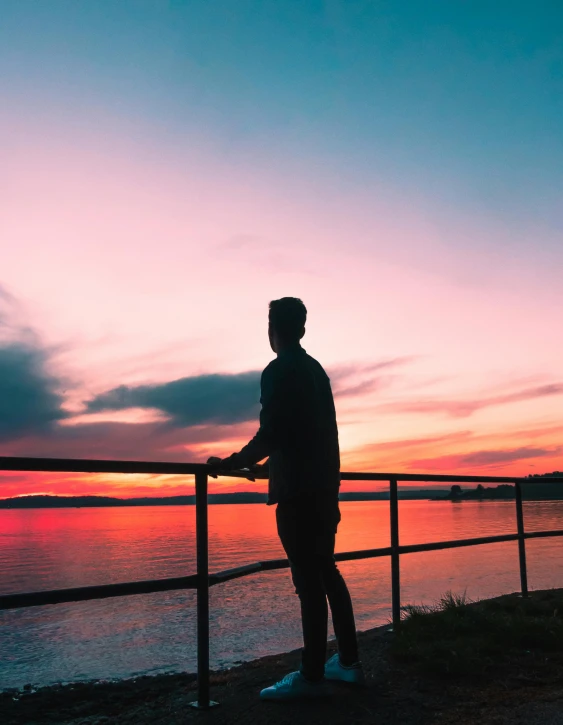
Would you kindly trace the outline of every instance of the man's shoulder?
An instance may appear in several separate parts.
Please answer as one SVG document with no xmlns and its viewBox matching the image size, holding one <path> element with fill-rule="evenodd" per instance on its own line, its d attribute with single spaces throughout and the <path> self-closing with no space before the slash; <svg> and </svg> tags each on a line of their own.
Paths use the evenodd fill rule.
<svg viewBox="0 0 563 725">
<path fill-rule="evenodd" d="M 262 380 L 267 380 L 284 378 L 301 367 L 302 363 L 293 359 L 285 357 L 275 357 L 264 369 L 262 373 Z"/>
<path fill-rule="evenodd" d="M 305 360 L 305 364 L 310 368 L 308 369 L 313 369 L 317 373 L 328 377 L 327 373 L 321 363 L 316 359 L 306 353 L 304 356 Z"/>
<path fill-rule="evenodd" d="M 313 370 L 317 374 L 323 375 L 328 377 L 326 372 L 321 363 L 304 351 L 300 355 L 275 357 L 264 369 L 262 373 L 262 379 L 269 379 L 287 375 L 291 373 L 301 373 Z"/>
<path fill-rule="evenodd" d="M 279 358 L 275 358 L 263 369 L 262 376 L 266 376 L 279 369 Z"/>
<path fill-rule="evenodd" d="M 268 382 L 273 381 L 280 377 L 284 369 L 280 365 L 280 361 L 278 358 L 274 358 L 264 369 L 261 375 L 261 384 L 263 385 Z"/>
<path fill-rule="evenodd" d="M 320 362 L 315 358 L 308 353 L 306 352 L 303 354 L 303 358 L 307 361 L 308 364 L 312 364 L 314 365 L 322 368 L 322 366 Z"/>
</svg>

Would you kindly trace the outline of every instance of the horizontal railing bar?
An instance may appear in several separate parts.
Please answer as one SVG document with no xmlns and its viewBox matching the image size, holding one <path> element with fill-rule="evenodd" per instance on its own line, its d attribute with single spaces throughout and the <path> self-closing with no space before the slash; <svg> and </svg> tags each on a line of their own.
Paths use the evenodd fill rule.
<svg viewBox="0 0 563 725">
<path fill-rule="evenodd" d="M 282 569 L 289 567 L 289 561 L 286 559 L 276 559 L 274 560 L 265 560 L 260 562 L 260 571 L 268 571 Z"/>
<path fill-rule="evenodd" d="M 215 470 L 207 464 L 168 462 L 124 461 L 97 459 L 74 459 L 23 457 L 0 457 L 0 470 L 11 471 L 76 472 L 90 473 L 194 475 L 198 473 L 209 473 Z M 514 483 L 518 481 L 525 484 L 563 483 L 563 477 L 540 477 L 534 478 L 463 475 L 387 473 L 361 472 L 341 472 L 341 480 L 360 481 L 388 481 L 392 479 L 399 481 L 409 482 L 480 483 Z M 218 472 L 222 476 L 246 478 L 250 472 L 249 471 Z M 252 476 L 259 480 L 267 478 L 267 472 L 251 472 Z"/>
<path fill-rule="evenodd" d="M 121 461 L 97 459 L 70 459 L 48 458 L 6 457 L 0 457 L 0 470 L 21 471 L 66 472 L 145 474 L 163 474 L 194 475 L 201 472 L 208 473 L 211 467 L 206 464 L 163 462 Z"/>
<path fill-rule="evenodd" d="M 346 552 L 336 553 L 335 556 L 336 561 L 344 561 L 357 560 L 371 558 L 375 558 L 387 556 L 390 556 L 392 551 L 391 547 L 385 547 L 376 549 L 360 550 L 352 552 Z"/>
<path fill-rule="evenodd" d="M 210 586 L 214 585 L 252 574 L 257 573 L 261 571 L 261 565 L 260 561 L 255 563 L 246 565 L 218 572 L 210 575 L 209 579 Z"/>
<path fill-rule="evenodd" d="M 530 532 L 524 534 L 524 539 L 542 538 L 563 536 L 563 530 L 554 530 L 550 531 L 546 531 Z"/>
<path fill-rule="evenodd" d="M 507 542 L 511 541 L 515 541 L 519 538 L 517 534 L 502 535 L 456 540 L 413 545 L 403 545 L 399 547 L 399 554 L 417 553 L 463 547 Z"/>
<path fill-rule="evenodd" d="M 36 592 L 0 595 L 0 610 L 56 604 L 109 598 L 113 597 L 169 591 L 177 589 L 194 589 L 197 585 L 197 575 L 162 579 L 89 586 Z"/>
</svg>

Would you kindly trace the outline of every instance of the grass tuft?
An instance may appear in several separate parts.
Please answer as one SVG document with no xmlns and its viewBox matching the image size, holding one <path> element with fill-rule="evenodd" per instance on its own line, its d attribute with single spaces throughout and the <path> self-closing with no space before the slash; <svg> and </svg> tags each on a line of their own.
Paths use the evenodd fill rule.
<svg viewBox="0 0 563 725">
<path fill-rule="evenodd" d="M 445 676 L 466 676 L 486 674 L 491 668 L 518 658 L 540 652 L 550 653 L 563 651 L 563 594 L 559 592 L 540 592 L 526 600 L 515 595 L 479 602 L 471 602 L 466 596 L 447 592 L 434 606 L 405 606 L 402 625 L 391 647 L 392 657 L 419 670 Z"/>
</svg>

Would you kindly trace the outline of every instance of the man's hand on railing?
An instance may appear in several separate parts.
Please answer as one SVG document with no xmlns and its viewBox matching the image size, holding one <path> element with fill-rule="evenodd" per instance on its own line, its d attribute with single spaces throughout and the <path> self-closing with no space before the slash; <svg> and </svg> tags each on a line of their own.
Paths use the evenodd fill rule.
<svg viewBox="0 0 563 725">
<path fill-rule="evenodd" d="M 211 466 L 215 470 L 211 472 L 209 474 L 212 478 L 217 478 L 219 472 L 225 470 L 226 466 L 223 462 L 224 460 L 219 457 L 213 456 L 207 460 L 207 464 Z"/>
<path fill-rule="evenodd" d="M 254 474 L 268 472 L 268 463 L 261 465 L 256 464 L 248 468 L 236 469 L 229 458 L 222 459 L 218 457 L 212 456 L 207 460 L 207 464 L 211 466 L 215 470 L 208 474 L 215 479 L 221 473 L 236 470 L 240 470 L 249 481 L 256 481 Z"/>
<path fill-rule="evenodd" d="M 269 474 L 269 459 L 262 464 L 256 464 L 251 467 L 251 471 L 258 475 L 265 475 L 267 478 Z"/>
</svg>

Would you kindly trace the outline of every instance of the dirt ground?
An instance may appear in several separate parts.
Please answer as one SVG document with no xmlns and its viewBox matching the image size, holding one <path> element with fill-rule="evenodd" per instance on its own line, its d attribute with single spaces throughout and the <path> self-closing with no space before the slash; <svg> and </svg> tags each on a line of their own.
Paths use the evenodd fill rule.
<svg viewBox="0 0 563 725">
<path fill-rule="evenodd" d="M 563 725 L 563 666 L 551 670 L 548 678 L 507 675 L 476 681 L 445 681 L 433 676 L 415 675 L 397 665 L 387 652 L 392 635 L 387 628 L 379 628 L 360 634 L 362 657 L 368 678 L 368 686 L 361 690 L 335 685 L 333 695 L 324 701 L 284 703 L 261 702 L 258 698 L 259 691 L 299 665 L 299 652 L 260 659 L 225 672 L 214 673 L 212 680 L 212 697 L 221 704 L 207 712 L 192 709 L 189 704 L 196 699 L 194 675 L 173 675 L 142 678 L 114 683 L 88 683 L 46 688 L 26 693 L 7 692 L 0 694 L 0 721 L 1 725 L 176 725 L 189 723 L 275 725 L 296 725 L 382 723 L 392 725 Z"/>
</svg>

